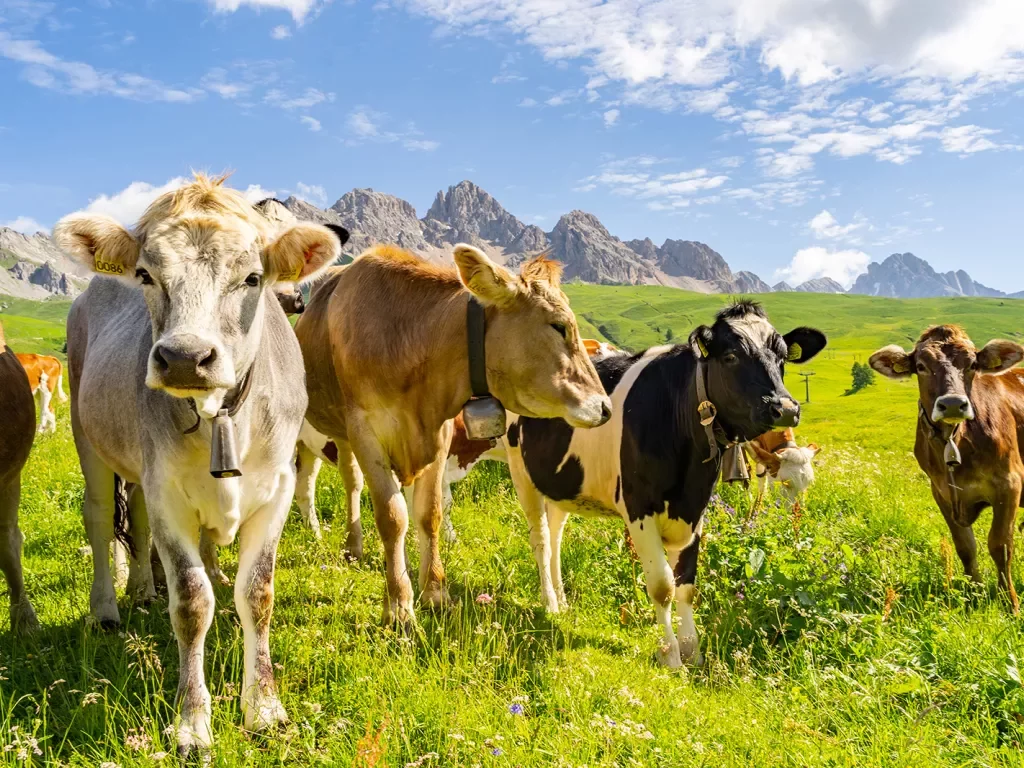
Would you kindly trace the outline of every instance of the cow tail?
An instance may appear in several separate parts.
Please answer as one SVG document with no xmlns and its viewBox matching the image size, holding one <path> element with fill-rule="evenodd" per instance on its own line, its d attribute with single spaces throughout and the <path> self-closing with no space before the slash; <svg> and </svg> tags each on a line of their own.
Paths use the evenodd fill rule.
<svg viewBox="0 0 1024 768">
<path fill-rule="evenodd" d="M 128 501 L 129 495 L 128 484 L 120 476 L 115 473 L 114 478 L 114 537 L 127 548 L 133 558 L 137 557 L 136 547 L 131 532 L 131 518 Z"/>
</svg>

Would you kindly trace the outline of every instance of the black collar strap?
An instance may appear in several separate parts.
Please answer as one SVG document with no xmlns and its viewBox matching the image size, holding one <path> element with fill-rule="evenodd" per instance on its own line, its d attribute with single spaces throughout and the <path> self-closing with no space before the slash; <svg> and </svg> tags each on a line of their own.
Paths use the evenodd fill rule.
<svg viewBox="0 0 1024 768">
<path fill-rule="evenodd" d="M 490 395 L 487 383 L 485 345 L 486 318 L 485 309 L 481 303 L 474 297 L 470 296 L 467 307 L 468 356 L 471 388 L 474 397 L 486 397 Z"/>
<path fill-rule="evenodd" d="M 231 400 L 231 404 L 227 406 L 228 398 L 222 403 L 221 410 L 227 409 L 227 417 L 234 417 L 245 403 L 251 391 L 252 378 L 252 374 L 255 363 L 249 367 L 249 368 L 243 376 L 240 384 L 234 391 L 234 395 Z M 195 424 L 182 434 L 191 434 L 197 431 L 201 423 L 201 419 L 196 408 L 195 400 L 189 397 L 187 401 L 197 420 Z"/>
</svg>

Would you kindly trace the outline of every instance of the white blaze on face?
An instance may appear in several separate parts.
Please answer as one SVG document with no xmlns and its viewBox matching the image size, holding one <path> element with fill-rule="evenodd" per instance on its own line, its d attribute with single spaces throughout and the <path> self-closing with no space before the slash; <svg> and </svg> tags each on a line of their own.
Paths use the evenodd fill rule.
<svg viewBox="0 0 1024 768">
<path fill-rule="evenodd" d="M 753 314 L 748 314 L 741 318 L 727 320 L 730 327 L 739 335 L 747 339 L 755 349 L 765 348 L 772 335 L 776 333 L 775 329 L 767 319 Z"/>
</svg>

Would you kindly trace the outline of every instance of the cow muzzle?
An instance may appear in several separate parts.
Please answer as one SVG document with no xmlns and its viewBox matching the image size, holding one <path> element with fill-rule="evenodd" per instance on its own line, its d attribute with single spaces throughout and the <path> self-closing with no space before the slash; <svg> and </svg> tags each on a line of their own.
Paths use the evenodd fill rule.
<svg viewBox="0 0 1024 768">
<path fill-rule="evenodd" d="M 277 298 L 281 307 L 287 315 L 296 315 L 304 313 L 305 305 L 301 291 L 296 291 L 293 293 L 287 294 L 281 293 L 277 294 Z"/>
<path fill-rule="evenodd" d="M 170 390 L 175 394 L 186 396 L 218 389 L 229 389 L 234 386 L 234 377 L 229 373 L 231 369 L 225 366 L 225 356 L 215 343 L 192 334 L 179 334 L 162 339 L 155 344 L 150 354 L 147 386 L 154 389 Z"/>
<path fill-rule="evenodd" d="M 768 412 L 772 422 L 772 427 L 777 429 L 798 426 L 800 417 L 800 407 L 798 403 L 790 397 L 784 395 L 784 397 L 773 399 L 768 404 Z"/>
<path fill-rule="evenodd" d="M 965 395 L 953 394 L 948 394 L 937 398 L 934 404 L 932 414 L 932 420 L 937 423 L 957 424 L 966 420 L 972 420 L 974 416 L 974 411 L 969 399 Z"/>
<path fill-rule="evenodd" d="M 612 417 L 612 408 L 610 399 L 606 396 L 599 396 L 595 395 L 586 399 L 582 405 L 572 408 L 564 419 L 572 426 L 576 428 L 594 428 L 604 424 Z"/>
</svg>

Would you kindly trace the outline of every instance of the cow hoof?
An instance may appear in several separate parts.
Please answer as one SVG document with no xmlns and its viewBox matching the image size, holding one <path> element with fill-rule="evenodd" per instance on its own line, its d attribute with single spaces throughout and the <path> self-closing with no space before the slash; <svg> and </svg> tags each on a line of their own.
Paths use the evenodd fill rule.
<svg viewBox="0 0 1024 768">
<path fill-rule="evenodd" d="M 678 648 L 666 645 L 659 648 L 658 655 L 658 663 L 662 666 L 672 669 L 680 669 L 683 665 Z"/>
<path fill-rule="evenodd" d="M 699 648 L 699 639 L 695 636 L 688 636 L 678 638 L 680 655 L 681 659 L 686 662 L 695 667 L 699 667 L 703 665 L 703 658 Z"/>
<path fill-rule="evenodd" d="M 427 608 L 433 610 L 439 610 L 451 608 L 457 606 L 458 602 L 451 597 L 446 588 L 435 586 L 425 590 L 421 593 L 420 602 Z"/>
<path fill-rule="evenodd" d="M 392 604 L 390 600 L 385 600 L 382 622 L 386 627 L 393 627 L 401 633 L 408 635 L 415 624 L 415 614 L 411 604 L 407 606 L 397 603 Z"/>
<path fill-rule="evenodd" d="M 212 738 L 208 731 L 205 739 L 201 737 L 194 729 L 183 724 L 177 728 L 177 754 L 182 760 L 195 761 L 202 765 L 209 765 L 212 761 Z"/>
<path fill-rule="evenodd" d="M 351 562 L 357 562 L 363 560 L 363 542 L 361 536 L 357 538 L 351 536 L 347 539 L 343 554 L 345 559 Z"/>
<path fill-rule="evenodd" d="M 287 724 L 289 720 L 286 711 L 277 696 L 260 697 L 246 707 L 244 717 L 246 730 L 253 732 L 264 732 Z"/>
<path fill-rule="evenodd" d="M 10 622 L 12 631 L 16 634 L 27 635 L 39 630 L 40 626 L 32 605 L 26 600 L 19 603 L 11 605 L 10 612 Z"/>
<path fill-rule="evenodd" d="M 226 587 L 231 585 L 231 580 L 220 568 L 208 570 L 208 576 L 213 584 L 218 584 Z"/>
</svg>

